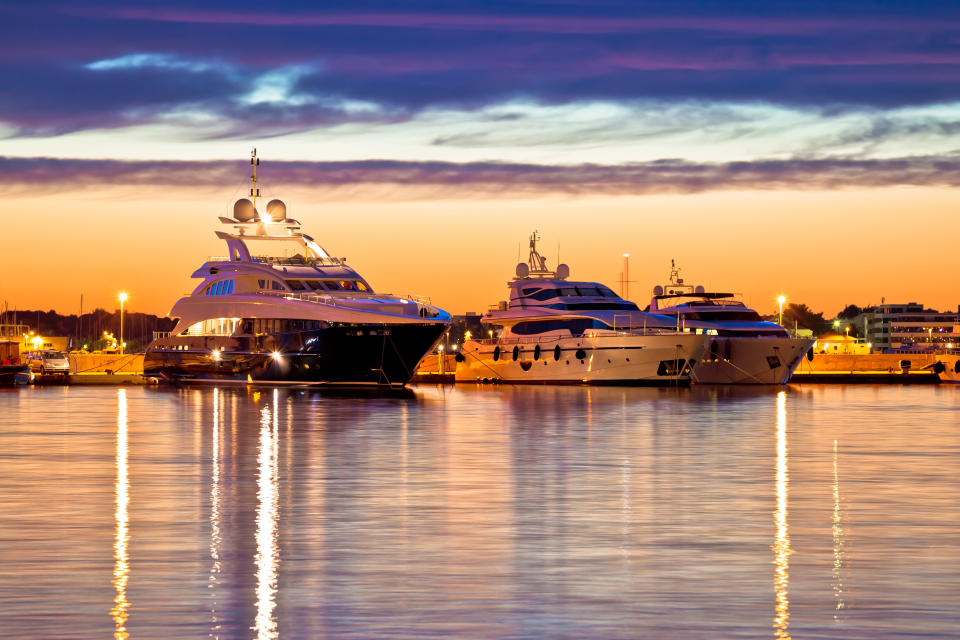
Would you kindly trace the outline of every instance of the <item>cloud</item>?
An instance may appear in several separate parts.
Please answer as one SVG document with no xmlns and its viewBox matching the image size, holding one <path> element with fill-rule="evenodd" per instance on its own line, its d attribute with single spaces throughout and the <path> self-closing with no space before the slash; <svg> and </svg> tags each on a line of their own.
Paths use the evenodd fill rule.
<svg viewBox="0 0 960 640">
<path fill-rule="evenodd" d="M 11 27 L 1 42 L 0 121 L 24 135 L 58 135 L 64 132 L 165 121 L 185 112 L 238 121 L 223 126 L 224 137 L 240 128 L 263 127 L 267 135 L 341 122 L 396 121 L 435 109 L 477 110 L 514 100 L 560 105 L 587 101 L 758 102 L 815 109 L 839 104 L 889 108 L 960 100 L 960 54 L 953 25 L 960 21 L 960 9 L 945 3 L 806 2 L 801 8 L 765 3 L 646 2 L 642 3 L 547 2 L 413 3 L 363 2 L 346 11 L 315 3 L 277 2 L 267 9 L 242 1 L 223 9 L 203 9 L 184 2 L 146 3 L 101 1 L 80 9 L 57 3 L 36 2 L 5 8 Z M 271 104 L 269 119 L 243 108 L 255 103 Z M 197 129 L 196 138 L 208 139 L 218 133 Z M 270 127 L 279 114 L 280 126 Z"/>
<path fill-rule="evenodd" d="M 719 190 L 872 188 L 898 186 L 960 187 L 960 154 L 867 160 L 857 159 L 797 159 L 722 163 L 694 163 L 672 160 L 612 166 L 588 164 L 571 166 L 495 163 L 400 162 L 376 160 L 352 162 L 270 162 L 263 172 L 273 186 L 314 188 L 332 193 L 345 190 L 356 193 L 406 189 L 424 198 L 521 195 L 611 196 L 674 193 L 685 194 Z M 246 173 L 246 163 L 218 161 L 204 162 L 144 162 L 1 157 L 0 162 L 0 183 L 13 189 L 44 191 L 122 186 L 143 188 L 158 187 L 215 187 L 233 184 Z"/>
</svg>

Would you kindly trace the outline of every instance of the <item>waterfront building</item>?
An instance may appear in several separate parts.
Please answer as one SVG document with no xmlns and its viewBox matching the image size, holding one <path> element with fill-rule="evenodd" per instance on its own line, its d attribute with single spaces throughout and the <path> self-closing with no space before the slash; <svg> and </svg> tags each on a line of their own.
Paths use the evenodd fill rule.
<svg viewBox="0 0 960 640">
<path fill-rule="evenodd" d="M 858 328 L 867 342 L 873 343 L 874 350 L 906 348 L 953 348 L 960 344 L 960 306 L 956 312 L 943 312 L 927 308 L 915 301 L 904 304 L 882 304 L 865 310 L 850 321 L 852 325 Z"/>
</svg>

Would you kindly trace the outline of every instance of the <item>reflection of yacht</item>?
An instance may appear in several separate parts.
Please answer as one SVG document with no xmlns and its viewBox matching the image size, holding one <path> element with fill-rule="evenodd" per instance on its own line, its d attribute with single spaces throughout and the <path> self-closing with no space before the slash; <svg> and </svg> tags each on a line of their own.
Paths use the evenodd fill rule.
<svg viewBox="0 0 960 640">
<path fill-rule="evenodd" d="M 701 357 L 708 341 L 707 336 L 678 332 L 668 328 L 651 328 L 670 324 L 670 320 L 638 311 L 636 305 L 621 298 L 598 282 L 568 282 L 569 268 L 560 264 L 555 271 L 547 270 L 545 259 L 536 250 L 536 232 L 530 239 L 529 262 L 517 265 L 517 278 L 509 283 L 510 299 L 484 316 L 483 322 L 503 328 L 496 339 L 466 341 L 457 357 L 456 381 L 488 380 L 521 383 L 577 383 L 666 384 L 689 383 L 691 369 Z"/>
<path fill-rule="evenodd" d="M 279 200 L 269 201 L 264 219 L 257 211 L 256 160 L 255 151 L 251 161 L 254 167 L 252 199 L 240 199 L 234 204 L 233 219 L 221 217 L 221 222 L 236 229 L 235 234 L 219 230 L 216 235 L 227 242 L 229 257 L 211 259 L 192 275 L 203 280 L 192 293 L 177 302 L 170 314 L 179 320 L 170 336 L 155 340 L 147 350 L 144 364 L 145 374 L 186 381 L 403 386 L 408 381 L 421 357 L 430 350 L 449 323 L 449 314 L 421 299 L 374 293 L 369 283 L 342 259 L 329 256 L 311 237 L 301 232 L 299 222 L 288 218 L 285 204 Z"/>
<path fill-rule="evenodd" d="M 713 384 L 783 384 L 787 382 L 803 356 L 813 344 L 813 339 L 791 337 L 783 327 L 775 323 L 763 321 L 756 311 L 748 308 L 731 293 L 706 292 L 702 286 L 685 285 L 672 261 L 670 282 L 665 286 L 656 286 L 648 312 L 671 317 L 678 329 L 710 335 L 709 349 L 693 373 L 694 382 Z"/>
</svg>

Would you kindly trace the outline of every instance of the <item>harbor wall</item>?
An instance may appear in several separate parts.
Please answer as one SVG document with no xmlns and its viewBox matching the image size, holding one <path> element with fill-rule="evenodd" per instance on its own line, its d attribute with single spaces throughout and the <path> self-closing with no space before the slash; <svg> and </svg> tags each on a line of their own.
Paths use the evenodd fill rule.
<svg viewBox="0 0 960 640">
<path fill-rule="evenodd" d="M 69 355 L 72 374 L 93 373 L 99 373 L 110 371 L 117 373 L 143 373 L 144 359 L 144 354 L 105 354 L 71 353 Z"/>
<path fill-rule="evenodd" d="M 856 373 L 861 372 L 878 372 L 897 373 L 903 370 L 902 361 L 910 361 L 909 371 L 918 371 L 932 368 L 937 360 L 936 354 L 890 354 L 874 353 L 872 354 L 815 354 L 812 361 L 803 358 L 796 371 L 799 374 L 808 374 L 842 372 Z"/>
</svg>

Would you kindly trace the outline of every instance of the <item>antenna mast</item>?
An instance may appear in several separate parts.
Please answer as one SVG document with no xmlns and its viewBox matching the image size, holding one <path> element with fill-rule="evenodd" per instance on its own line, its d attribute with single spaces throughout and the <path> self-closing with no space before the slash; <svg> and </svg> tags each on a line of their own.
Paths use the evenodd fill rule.
<svg viewBox="0 0 960 640">
<path fill-rule="evenodd" d="M 259 165 L 259 159 L 257 156 L 257 151 L 254 147 L 251 152 L 251 159 L 250 163 L 253 168 L 253 172 L 251 177 L 252 185 L 250 189 L 250 196 L 253 201 L 254 211 L 256 211 L 256 199 L 261 194 L 257 183 L 257 168 Z"/>
<path fill-rule="evenodd" d="M 536 230 L 530 235 L 530 251 L 528 259 L 528 263 L 531 273 L 547 273 L 546 259 L 537 252 L 536 247 L 536 242 L 541 239 Z"/>
</svg>

